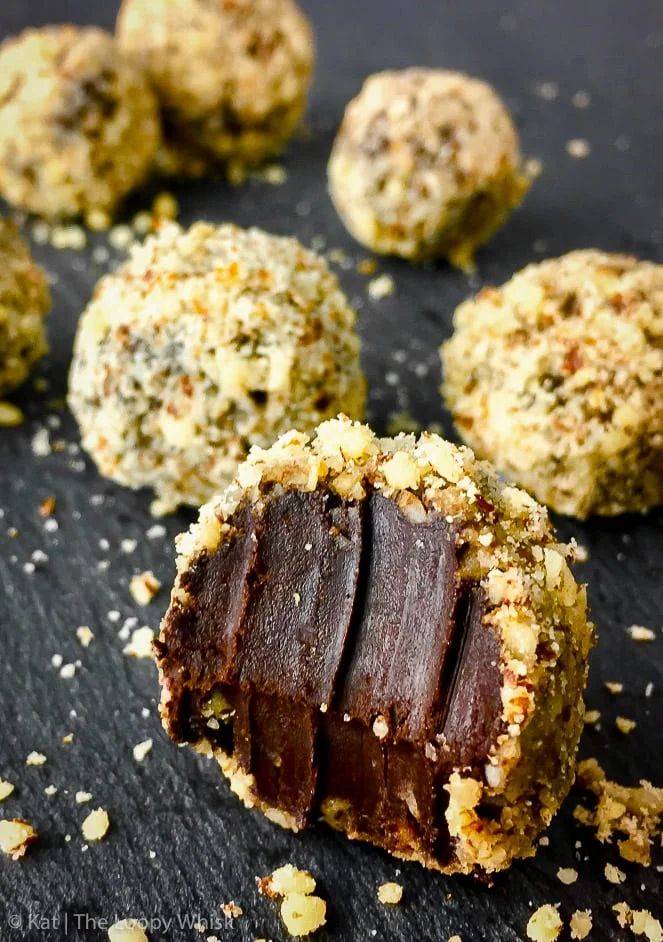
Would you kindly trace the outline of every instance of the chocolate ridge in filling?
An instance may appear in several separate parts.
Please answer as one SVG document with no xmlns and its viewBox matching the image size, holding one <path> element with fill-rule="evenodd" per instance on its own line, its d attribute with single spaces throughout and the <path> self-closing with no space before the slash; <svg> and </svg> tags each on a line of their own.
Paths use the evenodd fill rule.
<svg viewBox="0 0 663 942">
<path fill-rule="evenodd" d="M 460 584 L 454 527 L 433 511 L 422 521 L 412 520 L 395 502 L 374 491 L 362 502 L 343 501 L 329 493 L 293 492 L 266 494 L 262 510 L 244 505 L 231 517 L 231 537 L 212 554 L 202 553 L 180 580 L 190 601 L 171 606 L 157 650 L 169 697 L 163 709 L 171 735 L 180 742 L 207 738 L 236 757 L 243 769 L 254 776 L 258 801 L 285 812 L 293 826 L 304 828 L 321 809 L 344 829 L 399 852 L 416 851 L 443 859 L 451 852 L 444 816 L 447 795 L 443 788 L 454 768 L 481 768 L 499 731 L 501 715 L 499 641 L 493 630 L 484 625 L 485 597 L 479 588 Z"/>
</svg>

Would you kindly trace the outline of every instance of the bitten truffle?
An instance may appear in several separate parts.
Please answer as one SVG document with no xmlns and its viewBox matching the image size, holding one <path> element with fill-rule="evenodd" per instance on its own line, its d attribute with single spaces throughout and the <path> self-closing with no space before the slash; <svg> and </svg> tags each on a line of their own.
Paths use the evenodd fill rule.
<svg viewBox="0 0 663 942">
<path fill-rule="evenodd" d="M 161 713 L 169 735 L 216 759 L 238 797 L 281 825 L 300 831 L 321 816 L 333 827 L 444 872 L 494 871 L 507 867 L 514 858 L 533 854 L 535 836 L 549 823 L 573 780 L 592 630 L 587 620 L 585 590 L 575 582 L 568 565 L 569 548 L 557 542 L 545 510 L 524 492 L 503 483 L 490 466 L 476 461 L 471 451 L 428 433 L 380 440 L 365 426 L 342 417 L 322 423 L 312 438 L 292 430 L 267 450 L 253 449 L 231 488 L 202 508 L 198 522 L 179 538 L 178 576 L 156 646 L 162 686 Z"/>
<path fill-rule="evenodd" d="M 97 209 L 111 213 L 123 197 L 144 180 L 151 166 L 160 136 L 158 108 L 154 94 L 139 71 L 120 54 L 112 36 L 97 28 L 62 25 L 28 30 L 5 43 L 0 50 L 0 192 L 9 203 L 45 217 L 74 217 Z"/>
<path fill-rule="evenodd" d="M 228 484 L 251 445 L 269 446 L 279 434 L 295 425 L 312 430 L 318 422 L 343 410 L 356 417 L 362 416 L 365 392 L 354 313 L 326 263 L 295 240 L 273 236 L 259 230 L 197 223 L 185 231 L 172 224 L 134 250 L 127 262 L 100 282 L 79 326 L 70 381 L 70 405 L 79 422 L 84 446 L 104 475 L 131 487 L 151 486 L 157 493 L 156 513 L 172 510 L 180 503 L 200 504 Z"/>
<path fill-rule="evenodd" d="M 51 305 L 50 294 L 45 274 L 34 261 L 27 246 L 20 236 L 14 224 L 0 219 L 0 397 L 18 387 L 26 378 L 31 368 L 48 350 L 44 326 L 44 319 Z"/>
<path fill-rule="evenodd" d="M 296 128 L 304 109 L 314 61 L 314 45 L 310 23 L 292 0 L 124 0 L 117 20 L 117 36 L 122 49 L 146 70 L 159 96 L 163 110 L 168 140 L 175 141 L 170 149 L 172 170 L 186 173 L 186 153 L 198 149 L 226 168 L 229 178 L 238 182 L 248 169 L 281 150 Z M 200 153 L 193 159 L 194 167 L 202 166 Z"/>
<path fill-rule="evenodd" d="M 499 228 L 514 207 L 520 203 L 530 183 L 522 171 L 517 132 L 503 103 L 488 84 L 459 73 L 414 67 L 403 71 L 378 73 L 368 78 L 358 96 L 348 105 L 332 151 L 328 169 L 330 193 L 341 218 L 353 236 L 371 250 L 419 261 L 442 256 L 458 267 L 471 268 L 475 251 Z"/>
<path fill-rule="evenodd" d="M 488 288 L 456 310 L 454 335 L 442 348 L 444 394 L 461 436 L 478 454 L 493 461 L 501 471 L 558 512 L 582 518 L 595 514 L 613 515 L 628 511 L 641 511 L 663 502 L 663 266 L 624 256 L 584 249 L 525 268 L 499 289 Z"/>
</svg>

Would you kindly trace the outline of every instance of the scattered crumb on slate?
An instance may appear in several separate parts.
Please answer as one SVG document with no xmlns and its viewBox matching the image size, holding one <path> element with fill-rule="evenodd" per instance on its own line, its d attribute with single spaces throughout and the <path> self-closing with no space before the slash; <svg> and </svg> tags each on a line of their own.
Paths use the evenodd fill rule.
<svg viewBox="0 0 663 942">
<path fill-rule="evenodd" d="M 601 714 L 599 710 L 594 709 L 585 711 L 584 720 L 585 725 L 595 725 L 599 722 L 601 718 Z"/>
<path fill-rule="evenodd" d="M 231 900 L 229 902 L 221 904 L 220 908 L 226 918 L 235 919 L 243 915 L 243 909 L 238 904 Z"/>
<path fill-rule="evenodd" d="M 636 728 L 637 722 L 629 718 L 621 716 L 617 716 L 615 722 L 616 727 L 622 734 L 627 735 L 631 733 Z"/>
<path fill-rule="evenodd" d="M 79 641 L 84 648 L 88 648 L 94 638 L 94 635 L 89 626 L 81 626 L 76 629 L 76 635 Z"/>
<path fill-rule="evenodd" d="M 606 681 L 604 684 L 605 687 L 612 695 L 617 696 L 623 692 L 623 685 L 621 682 L 611 681 Z"/>
<path fill-rule="evenodd" d="M 588 936 L 592 928 L 593 922 L 590 910 L 583 911 L 577 910 L 570 916 L 570 931 L 571 939 L 578 940 L 583 940 Z"/>
<path fill-rule="evenodd" d="M 7 781 L 0 778 L 0 801 L 3 801 L 9 797 L 15 790 L 15 786 L 11 783 Z"/>
<path fill-rule="evenodd" d="M 663 942 L 663 928 L 659 920 L 653 916 L 648 910 L 634 910 L 625 902 L 619 902 L 612 907 L 621 928 L 630 928 L 633 935 L 642 936 L 650 942 Z"/>
<path fill-rule="evenodd" d="M 657 788 L 643 780 L 637 787 L 627 787 L 608 780 L 596 759 L 586 759 L 578 764 L 577 782 L 596 797 L 596 806 L 591 810 L 579 805 L 574 812 L 574 816 L 581 824 L 595 828 L 597 839 L 602 842 L 610 841 L 618 835 L 617 845 L 621 856 L 625 860 L 647 866 L 651 864 L 651 847 L 654 837 L 660 835 L 660 826 L 663 813 L 663 788 Z"/>
<path fill-rule="evenodd" d="M 39 506 L 39 512 L 40 516 L 47 518 L 51 517 L 55 511 L 56 505 L 56 499 L 52 495 L 43 500 Z"/>
<path fill-rule="evenodd" d="M 81 804 L 86 803 L 92 799 L 92 794 L 88 792 L 84 791 L 77 791 L 75 795 L 75 799 L 76 803 Z"/>
<path fill-rule="evenodd" d="M 25 764 L 28 766 L 40 766 L 44 765 L 47 761 L 47 757 L 43 754 L 35 751 L 31 751 L 26 758 Z"/>
<path fill-rule="evenodd" d="M 573 868 L 562 868 L 560 867 L 557 872 L 557 877 L 559 881 L 565 885 L 570 885 L 576 882 L 578 878 L 578 872 Z"/>
<path fill-rule="evenodd" d="M 109 829 L 110 821 L 107 811 L 101 808 L 98 808 L 90 813 L 84 820 L 81 827 L 82 834 L 86 841 L 100 841 L 105 837 Z"/>
<path fill-rule="evenodd" d="M 401 902 L 403 894 L 403 887 L 399 884 L 395 882 L 387 882 L 378 887 L 377 895 L 380 902 L 384 905 L 396 905 Z"/>
<path fill-rule="evenodd" d="M 154 636 L 153 632 L 149 627 L 143 626 L 133 631 L 130 642 L 123 649 L 124 654 L 141 659 L 154 659 L 152 644 Z"/>
<path fill-rule="evenodd" d="M 587 140 L 580 138 L 568 140 L 566 147 L 567 153 L 574 158 L 581 159 L 586 157 L 590 154 L 591 148 L 589 143 Z"/>
<path fill-rule="evenodd" d="M 111 925 L 108 931 L 108 936 L 109 942 L 148 942 L 148 936 L 138 921 L 131 919 L 125 919 Z"/>
<path fill-rule="evenodd" d="M 554 942 L 561 933 L 563 926 L 562 920 L 559 914 L 557 905 L 549 904 L 545 904 L 538 908 L 532 915 L 527 923 L 526 932 L 528 938 L 534 942 Z"/>
<path fill-rule="evenodd" d="M 31 824 L 25 820 L 16 818 L 7 820 L 0 820 L 0 850 L 13 860 L 18 860 L 24 855 L 30 845 L 37 840 L 38 834 Z"/>
<path fill-rule="evenodd" d="M 281 898 L 281 917 L 288 932 L 296 937 L 309 935 L 326 923 L 326 902 L 318 896 L 311 895 L 315 889 L 316 883 L 312 875 L 307 871 L 300 870 L 288 864 L 279 868 L 269 875 L 258 879 L 259 891 L 270 898 Z"/>
<path fill-rule="evenodd" d="M 604 870 L 604 874 L 607 881 L 613 884 L 620 884 L 624 882 L 626 878 L 626 874 L 617 867 L 610 863 L 606 863 Z"/>
<path fill-rule="evenodd" d="M 631 625 L 627 630 L 632 639 L 638 642 L 650 642 L 654 641 L 656 636 L 654 631 L 651 629 L 643 626 L 635 625 Z"/>
<path fill-rule="evenodd" d="M 6 401 L 0 401 L 0 427 L 10 428 L 20 426 L 24 420 L 24 415 L 20 408 Z"/>
<path fill-rule="evenodd" d="M 133 749 L 133 756 L 136 761 L 142 762 L 151 750 L 153 745 L 153 740 L 150 738 L 135 745 Z"/>
<path fill-rule="evenodd" d="M 368 285 L 368 291 L 369 297 L 373 300 L 381 300 L 393 294 L 395 290 L 395 284 L 393 278 L 387 274 L 382 274 L 371 280 Z"/>
<path fill-rule="evenodd" d="M 132 596 L 136 603 L 142 606 L 148 605 L 158 593 L 161 587 L 161 584 L 152 571 L 146 571 L 133 576 L 130 582 L 130 591 Z"/>
</svg>

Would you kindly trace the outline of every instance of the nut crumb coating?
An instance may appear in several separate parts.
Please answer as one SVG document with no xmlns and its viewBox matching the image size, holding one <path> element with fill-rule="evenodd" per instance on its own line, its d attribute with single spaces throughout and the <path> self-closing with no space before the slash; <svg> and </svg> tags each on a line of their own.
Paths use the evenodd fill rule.
<svg viewBox="0 0 663 942">
<path fill-rule="evenodd" d="M 119 13 L 116 30 L 120 46 L 149 76 L 162 105 L 167 139 L 179 140 L 178 150 L 188 144 L 192 154 L 196 148 L 209 159 L 224 167 L 231 182 L 240 182 L 247 170 L 280 151 L 296 129 L 304 110 L 314 62 L 314 42 L 310 23 L 293 0 L 124 0 Z M 173 170 L 186 171 L 184 163 L 175 158 L 170 164 Z M 167 172 L 169 163 L 161 163 Z"/>
<path fill-rule="evenodd" d="M 351 837 L 368 840 L 399 856 L 448 873 L 493 872 L 535 852 L 534 838 L 547 826 L 572 784 L 583 715 L 582 698 L 593 631 L 587 617 L 585 588 L 575 582 L 568 565 L 573 548 L 557 542 L 545 509 L 522 491 L 505 483 L 466 447 L 458 447 L 430 433 L 379 440 L 368 427 L 341 417 L 322 423 L 312 436 L 288 431 L 270 449 L 253 448 L 231 487 L 203 507 L 197 523 L 178 538 L 178 575 L 157 645 L 164 726 L 171 736 L 216 759 L 234 791 L 248 807 L 256 807 L 280 825 L 301 831 L 319 816 Z"/>
<path fill-rule="evenodd" d="M 62 25 L 28 30 L 4 43 L 0 49 L 0 192 L 7 201 L 25 210 L 48 218 L 77 217 L 99 209 L 110 214 L 128 193 L 143 182 L 150 171 L 160 137 L 160 124 L 156 99 L 141 72 L 120 53 L 112 36 L 97 28 Z"/>
<path fill-rule="evenodd" d="M 442 256 L 460 268 L 472 268 L 475 250 L 492 236 L 522 199 L 530 184 L 522 170 L 517 133 L 504 105 L 490 85 L 459 73 L 414 67 L 403 71 L 381 72 L 369 77 L 357 97 L 348 105 L 331 154 L 328 170 L 330 193 L 337 210 L 352 235 L 371 250 L 419 261 Z"/>
<path fill-rule="evenodd" d="M 16 388 L 26 379 L 31 368 L 48 350 L 44 324 L 44 319 L 51 305 L 51 298 L 45 273 L 34 261 L 27 246 L 13 223 L 0 219 L 0 397 Z"/>
<path fill-rule="evenodd" d="M 505 474 L 556 511 L 579 518 L 645 510 L 663 502 L 663 266 L 594 250 L 582 250 L 526 267 L 500 288 L 487 288 L 456 310 L 453 336 L 441 349 L 444 374 L 443 392 L 461 437 L 481 456 L 492 461 Z"/>
<path fill-rule="evenodd" d="M 69 402 L 80 426 L 84 446 L 104 475 L 130 487 L 153 487 L 157 495 L 156 512 L 169 512 L 181 503 L 199 505 L 228 484 L 253 444 L 266 446 L 293 424 L 311 430 L 321 421 L 341 410 L 362 417 L 366 385 L 359 363 L 359 341 L 355 328 L 356 317 L 326 263 L 293 239 L 273 236 L 260 230 L 198 223 L 186 230 L 171 224 L 133 250 L 127 262 L 100 281 L 79 325 L 70 380 Z"/>
</svg>

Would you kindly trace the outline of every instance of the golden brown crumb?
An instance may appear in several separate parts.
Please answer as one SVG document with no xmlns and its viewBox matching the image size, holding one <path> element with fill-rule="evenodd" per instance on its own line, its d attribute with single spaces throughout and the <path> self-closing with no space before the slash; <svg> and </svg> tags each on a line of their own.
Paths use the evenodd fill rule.
<svg viewBox="0 0 663 942">
<path fill-rule="evenodd" d="M 83 836 L 86 841 L 101 841 L 106 835 L 110 825 L 110 820 L 107 812 L 102 807 L 90 812 L 83 822 L 81 828 Z"/>
<path fill-rule="evenodd" d="M 575 940 L 583 940 L 588 936 L 592 928 L 593 922 L 590 910 L 584 911 L 577 910 L 571 915 L 570 922 L 570 930 L 571 938 Z"/>
<path fill-rule="evenodd" d="M 618 695 L 622 693 L 624 688 L 622 682 L 609 681 L 605 681 L 604 685 L 609 692 L 613 695 Z"/>
<path fill-rule="evenodd" d="M 637 725 L 634 720 L 621 716 L 617 716 L 615 722 L 616 727 L 622 734 L 627 735 L 633 731 Z"/>
<path fill-rule="evenodd" d="M 657 788 L 643 779 L 637 787 L 627 787 L 608 780 L 597 759 L 587 759 L 578 764 L 577 780 L 581 785 L 596 796 L 597 802 L 593 811 L 578 805 L 573 814 L 580 823 L 595 828 L 597 839 L 602 842 L 610 840 L 615 833 L 623 835 L 618 841 L 619 854 L 626 860 L 648 866 L 651 862 L 651 845 L 654 837 L 660 833 L 660 822 L 663 815 L 663 788 Z"/>
<path fill-rule="evenodd" d="M 130 591 L 132 596 L 136 603 L 142 606 L 148 605 L 158 593 L 161 587 L 161 584 L 152 571 L 147 571 L 134 575 L 130 582 Z"/>
<path fill-rule="evenodd" d="M 527 937 L 534 942 L 554 942 L 560 934 L 563 927 L 563 923 L 559 914 L 557 905 L 549 904 L 545 904 L 540 907 L 533 913 L 528 922 L 526 927 Z"/>
<path fill-rule="evenodd" d="M 373 275 L 377 270 L 377 261 L 373 258 L 364 258 L 359 260 L 356 267 L 359 274 L 366 275 Z"/>
<path fill-rule="evenodd" d="M 396 905 L 400 903 L 403 895 L 403 886 L 395 882 L 387 882 L 378 887 L 377 895 L 380 902 L 384 905 Z"/>
<path fill-rule="evenodd" d="M 243 909 L 233 901 L 230 901 L 221 905 L 220 908 L 226 917 L 233 919 L 238 918 L 243 915 Z"/>
<path fill-rule="evenodd" d="M 24 855 L 30 844 L 37 840 L 38 835 L 36 830 L 26 821 L 22 819 L 0 820 L 0 850 L 14 860 L 18 860 Z"/>
<path fill-rule="evenodd" d="M 584 721 L 586 725 L 595 725 L 599 722 L 601 718 L 601 714 L 599 710 L 587 710 L 584 715 Z"/>
<path fill-rule="evenodd" d="M 39 507 L 39 513 L 41 516 L 46 518 L 52 516 L 55 511 L 56 505 L 56 500 L 54 496 L 49 496 L 42 501 Z"/>
</svg>

